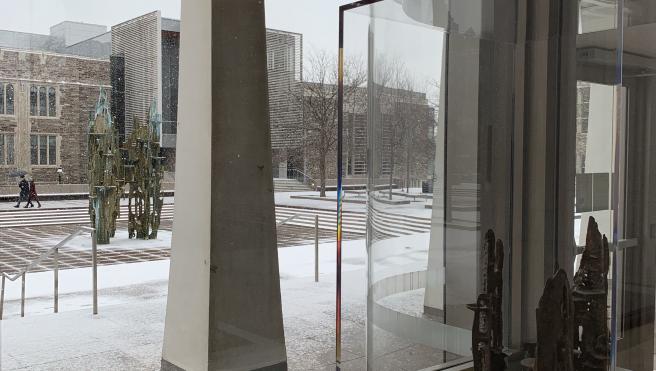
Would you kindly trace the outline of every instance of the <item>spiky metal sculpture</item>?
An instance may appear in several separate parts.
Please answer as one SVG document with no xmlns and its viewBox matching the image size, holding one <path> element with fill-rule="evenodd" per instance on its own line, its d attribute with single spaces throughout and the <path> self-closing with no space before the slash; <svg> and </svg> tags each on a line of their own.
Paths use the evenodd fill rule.
<svg viewBox="0 0 656 371">
<path fill-rule="evenodd" d="M 111 117 L 110 109 L 105 91 L 101 88 L 98 101 L 95 107 L 95 112 L 91 112 L 88 129 L 88 145 L 89 161 L 88 168 L 89 190 L 89 212 L 91 224 L 96 230 L 97 244 L 109 244 L 110 238 L 115 236 L 116 221 L 120 214 L 120 200 L 123 185 L 122 174 L 122 161 L 119 153 L 118 134 Z"/>
<path fill-rule="evenodd" d="M 470 310 L 474 311 L 474 322 L 472 328 L 472 349 L 475 371 L 505 371 L 505 357 L 503 353 L 502 334 L 503 327 L 502 318 L 502 302 L 504 247 L 501 239 L 496 239 L 493 230 L 487 230 L 480 256 L 481 275 L 479 281 L 480 292 L 476 303 L 466 305 Z"/>
<path fill-rule="evenodd" d="M 558 370 L 569 371 L 602 371 L 608 369 L 610 358 L 610 341 L 607 323 L 608 317 L 608 276 L 610 260 L 609 244 L 606 236 L 601 234 L 594 218 L 590 217 L 588 223 L 586 242 L 579 268 L 574 277 L 572 290 L 570 288 L 566 273 L 561 269 L 547 282 L 537 313 L 537 333 L 538 337 L 536 371 Z"/>
<path fill-rule="evenodd" d="M 610 257 L 608 240 L 606 236 L 601 234 L 593 216 L 589 217 L 586 239 L 586 243 L 579 268 L 574 277 L 574 283 L 572 293 L 574 308 L 574 348 L 575 352 L 574 363 L 576 370 L 585 371 L 599 371 L 608 369 L 610 348 L 609 331 L 607 324 L 608 314 L 607 308 L 608 302 L 608 277 Z"/>
<path fill-rule="evenodd" d="M 156 103 L 152 102 L 150 109 L 148 123 L 143 124 L 136 118 L 133 126 L 133 130 L 126 143 L 127 161 L 125 168 L 127 183 L 129 187 L 129 194 L 128 209 L 129 215 L 128 226 L 129 238 L 152 239 L 157 238 L 157 234 L 160 223 L 160 217 L 163 201 L 161 194 L 161 181 L 163 176 L 162 159 L 159 155 L 160 149 L 159 136 L 161 124 L 160 116 L 157 112 Z"/>
</svg>

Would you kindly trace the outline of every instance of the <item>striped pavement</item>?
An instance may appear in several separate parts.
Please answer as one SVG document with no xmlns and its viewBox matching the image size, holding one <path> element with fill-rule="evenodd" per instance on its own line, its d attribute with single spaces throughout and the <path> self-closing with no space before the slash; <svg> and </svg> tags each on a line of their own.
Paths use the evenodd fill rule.
<svg viewBox="0 0 656 371">
<path fill-rule="evenodd" d="M 47 226 L 78 224 L 89 224 L 89 219 L 87 207 L 78 207 L 31 209 L 20 209 L 0 211 L 0 228 Z M 397 214 L 376 210 L 371 224 L 379 234 L 390 237 L 429 232 L 431 223 L 429 218 Z M 334 210 L 315 208 L 280 205 L 276 205 L 276 221 L 279 223 L 286 220 L 285 225 L 315 228 L 315 215 L 319 216 L 319 228 L 325 230 L 336 230 L 336 214 Z M 366 212 L 343 211 L 343 231 L 347 233 L 365 235 L 366 231 Z M 162 220 L 172 220 L 174 212 L 174 203 L 165 203 L 162 209 Z M 122 204 L 119 222 L 127 220 L 127 206 Z"/>
</svg>

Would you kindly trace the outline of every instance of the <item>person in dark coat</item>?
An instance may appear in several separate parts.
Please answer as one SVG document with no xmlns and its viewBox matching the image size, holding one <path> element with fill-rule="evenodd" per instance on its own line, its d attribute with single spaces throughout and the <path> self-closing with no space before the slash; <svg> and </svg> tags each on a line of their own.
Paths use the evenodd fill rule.
<svg viewBox="0 0 656 371">
<path fill-rule="evenodd" d="M 23 201 L 28 201 L 29 197 L 30 187 L 28 181 L 26 180 L 24 175 L 21 175 L 20 178 L 21 179 L 18 185 L 20 190 L 18 201 L 17 203 L 14 207 L 18 208 L 19 206 L 20 208 L 20 203 Z M 26 206 L 24 207 L 27 207 L 27 203 Z"/>
<path fill-rule="evenodd" d="M 32 201 L 36 201 L 39 209 L 41 206 L 36 190 L 35 183 L 33 179 L 30 179 L 29 184 L 29 194 L 27 203 L 25 207 L 34 207 Z"/>
</svg>

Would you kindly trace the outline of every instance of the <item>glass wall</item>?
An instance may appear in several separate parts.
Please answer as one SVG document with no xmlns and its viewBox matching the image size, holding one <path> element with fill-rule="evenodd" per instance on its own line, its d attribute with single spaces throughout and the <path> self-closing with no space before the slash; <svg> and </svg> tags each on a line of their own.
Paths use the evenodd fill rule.
<svg viewBox="0 0 656 371">
<path fill-rule="evenodd" d="M 470 366 L 476 370 L 524 367 L 542 369 L 613 369 L 652 370 L 654 361 L 654 278 L 649 269 L 656 261 L 650 245 L 654 238 L 651 164 L 652 146 L 650 94 L 653 46 L 648 43 L 652 5 L 647 2 L 584 1 L 567 3 L 502 1 L 362 1 L 341 10 L 369 19 L 367 136 L 368 140 L 368 271 L 367 368 L 383 370 L 403 358 L 407 368 Z M 412 225 L 421 221 L 425 227 L 395 235 L 394 227 Z M 346 17 L 345 40 L 359 36 L 350 34 Z"/>
<path fill-rule="evenodd" d="M 617 231 L 620 251 L 618 255 L 618 270 L 617 365 L 632 370 L 650 370 L 654 368 L 654 278 L 653 267 L 656 259 L 654 252 L 656 233 L 655 196 L 654 188 L 656 167 L 653 160 L 656 141 L 654 129 L 654 60 L 656 49 L 653 41 L 656 36 L 656 5 L 651 1 L 639 1 L 624 2 L 621 19 L 622 41 L 621 88 L 623 92 L 619 114 L 623 123 L 619 135 L 621 143 L 616 170 L 619 174 L 617 181 L 618 206 Z"/>
</svg>

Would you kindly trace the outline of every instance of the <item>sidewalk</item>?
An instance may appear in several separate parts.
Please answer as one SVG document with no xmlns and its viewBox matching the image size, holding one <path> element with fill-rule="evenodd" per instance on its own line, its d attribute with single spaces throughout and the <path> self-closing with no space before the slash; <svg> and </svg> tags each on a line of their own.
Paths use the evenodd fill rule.
<svg viewBox="0 0 656 371">
<path fill-rule="evenodd" d="M 159 370 L 164 326 L 167 290 L 167 280 L 101 291 L 99 297 L 114 304 L 101 303 L 98 316 L 91 316 L 91 308 L 68 310 L 58 314 L 41 314 L 30 313 L 24 318 L 13 318 L 2 321 L 2 370 Z M 310 277 L 281 281 L 286 341 L 289 370 L 334 370 L 334 280 L 327 279 L 317 284 Z M 364 332 L 365 325 L 364 294 L 363 290 L 358 294 L 353 292 L 345 293 L 344 312 L 344 370 L 364 370 Z M 61 303 L 87 303 L 91 297 L 89 291 L 61 297 Z M 364 280 L 364 271 L 347 273 L 350 282 Z M 30 300 L 30 306 L 47 307 L 49 300 Z M 11 302 L 6 311 L 18 310 L 17 302 Z"/>
<path fill-rule="evenodd" d="M 88 207 L 89 203 L 88 199 L 76 199 L 74 200 L 45 200 L 41 201 L 42 206 L 39 210 L 50 209 L 57 209 L 78 208 L 82 207 L 84 208 Z M 16 205 L 15 201 L 5 201 L 0 203 L 0 212 L 7 211 L 20 211 L 36 210 L 37 208 L 36 203 L 34 208 L 29 208 L 26 210 L 24 207 L 25 203 L 21 203 L 21 207 L 17 208 L 13 207 Z M 174 197 L 164 197 L 164 204 L 174 204 Z M 125 198 L 121 200 L 121 206 L 128 206 L 128 200 L 129 199 Z"/>
</svg>

